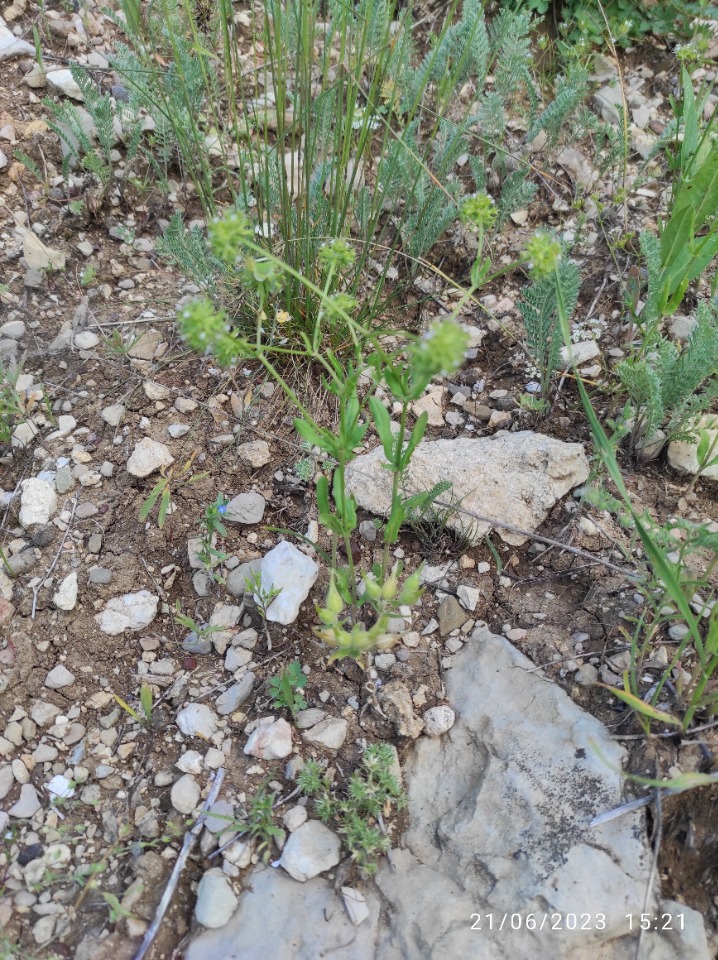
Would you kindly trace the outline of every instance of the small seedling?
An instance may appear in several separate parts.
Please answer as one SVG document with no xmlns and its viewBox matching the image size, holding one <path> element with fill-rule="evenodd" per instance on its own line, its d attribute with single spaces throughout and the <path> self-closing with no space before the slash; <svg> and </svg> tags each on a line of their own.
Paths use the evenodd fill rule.
<svg viewBox="0 0 718 960">
<path fill-rule="evenodd" d="M 307 679 L 303 672 L 299 661 L 295 661 L 283 668 L 279 675 L 269 680 L 269 689 L 273 698 L 272 705 L 278 708 L 286 708 L 292 713 L 292 718 L 296 721 L 297 712 L 306 708 L 307 704 L 300 691 L 306 686 Z"/>
<path fill-rule="evenodd" d="M 268 588 L 263 585 L 260 571 L 255 571 L 245 579 L 246 592 L 251 593 L 253 597 L 263 621 L 265 633 L 268 645 L 268 650 L 272 650 L 272 642 L 268 627 L 268 610 L 271 604 L 274 600 L 281 592 L 281 588 Z"/>
<path fill-rule="evenodd" d="M 152 689 L 149 684 L 143 684 L 140 690 L 140 703 L 143 713 L 143 717 L 121 697 L 117 694 L 113 695 L 117 702 L 139 725 L 151 730 L 152 725 L 153 707 L 153 698 Z"/>
<path fill-rule="evenodd" d="M 195 633 L 199 639 L 207 635 L 227 629 L 219 625 L 200 624 L 187 614 L 182 613 L 181 608 L 181 604 L 178 599 L 175 604 L 175 609 L 173 615 L 175 623 Z"/>
<path fill-rule="evenodd" d="M 215 535 L 226 536 L 227 530 L 221 518 L 227 512 L 227 499 L 223 493 L 219 493 L 215 501 L 207 506 L 200 522 L 203 528 L 200 547 L 197 556 L 215 581 L 224 582 L 212 569 L 215 565 L 223 562 L 228 558 L 228 554 L 216 549 L 212 542 Z"/>
<path fill-rule="evenodd" d="M 257 854 L 261 854 L 265 864 L 270 859 L 272 851 L 272 843 L 284 836 L 284 831 L 273 823 L 273 806 L 276 794 L 268 792 L 262 787 L 254 797 L 250 808 L 247 826 L 247 832 L 251 838 L 259 841 L 256 850 Z"/>
<path fill-rule="evenodd" d="M 157 519 L 158 527 L 162 530 L 171 507 L 171 499 L 173 488 L 185 485 L 190 485 L 206 477 L 206 473 L 190 476 L 192 465 L 197 455 L 196 450 L 180 468 L 172 466 L 160 468 L 161 478 L 144 501 L 138 515 L 140 521 L 146 520 L 159 499 L 159 506 Z"/>
</svg>

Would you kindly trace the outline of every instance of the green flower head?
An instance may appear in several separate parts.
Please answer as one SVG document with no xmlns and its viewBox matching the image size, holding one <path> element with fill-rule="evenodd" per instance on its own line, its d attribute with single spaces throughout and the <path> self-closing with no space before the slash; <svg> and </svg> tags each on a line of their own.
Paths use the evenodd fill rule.
<svg viewBox="0 0 718 960">
<path fill-rule="evenodd" d="M 218 311 L 208 299 L 194 301 L 183 308 L 179 315 L 180 330 L 184 339 L 194 350 L 214 357 L 220 366 L 227 367 L 234 365 L 242 354 L 245 345 L 236 335 L 232 329 L 224 312 Z"/>
<path fill-rule="evenodd" d="M 262 290 L 268 294 L 275 294 L 282 288 L 283 272 L 280 266 L 275 261 L 267 259 L 259 259 L 247 257 L 244 262 L 242 273 L 242 278 L 245 284 L 251 288 L 258 291 Z"/>
<path fill-rule="evenodd" d="M 558 265 L 561 255 L 561 244 L 547 230 L 538 230 L 528 242 L 524 251 L 524 257 L 528 262 L 529 268 L 536 277 L 545 277 L 552 273 Z"/>
<path fill-rule="evenodd" d="M 485 193 L 480 193 L 467 199 L 464 203 L 461 210 L 461 216 L 463 220 L 480 230 L 489 230 L 494 224 L 497 217 L 497 211 L 493 198 Z"/>
<path fill-rule="evenodd" d="M 453 321 L 448 320 L 434 323 L 424 335 L 413 344 L 410 359 L 413 372 L 413 379 L 426 384 L 436 375 L 449 375 L 462 365 L 468 346 L 468 334 L 464 328 Z"/>
<path fill-rule="evenodd" d="M 358 300 L 350 295 L 345 293 L 340 292 L 324 298 L 322 304 L 323 311 L 327 318 L 334 320 L 343 319 L 344 314 L 350 315 L 356 309 Z"/>
<path fill-rule="evenodd" d="M 352 247 L 343 239 L 336 239 L 331 242 L 322 245 L 319 250 L 318 255 L 321 264 L 326 268 L 333 267 L 337 270 L 350 266 L 355 261 L 355 253 Z"/>
<path fill-rule="evenodd" d="M 251 224 L 247 216 L 241 211 L 233 210 L 223 218 L 216 217 L 208 226 L 209 239 L 213 251 L 223 262 L 233 264 L 237 261 L 240 249 L 253 235 Z"/>
</svg>

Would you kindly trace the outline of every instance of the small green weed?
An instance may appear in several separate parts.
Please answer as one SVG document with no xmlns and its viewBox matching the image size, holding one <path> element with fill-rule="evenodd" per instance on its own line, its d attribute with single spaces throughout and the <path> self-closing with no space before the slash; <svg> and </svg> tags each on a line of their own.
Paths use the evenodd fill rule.
<svg viewBox="0 0 718 960">
<path fill-rule="evenodd" d="M 269 792 L 263 787 L 255 794 L 250 807 L 246 824 L 246 831 L 251 839 L 257 841 L 256 851 L 266 864 L 271 857 L 274 842 L 285 835 L 283 830 L 273 822 L 273 806 L 277 793 Z"/>
<path fill-rule="evenodd" d="M 306 686 L 307 680 L 299 661 L 295 661 L 283 667 L 279 675 L 269 680 L 269 690 L 272 697 L 272 706 L 279 708 L 285 708 L 290 711 L 292 718 L 296 721 L 297 712 L 306 708 L 307 704 L 300 691 Z"/>
<path fill-rule="evenodd" d="M 162 529 L 172 506 L 172 494 L 175 489 L 182 486 L 193 484 L 206 477 L 206 473 L 191 475 L 192 466 L 197 455 L 196 450 L 182 466 L 162 466 L 160 470 L 161 478 L 153 488 L 141 506 L 138 516 L 139 521 L 146 520 L 159 500 L 157 520 L 158 527 Z"/>
<path fill-rule="evenodd" d="M 399 783 L 393 773 L 394 753 L 388 744 L 381 743 L 367 746 L 363 753 L 360 768 L 351 775 L 345 795 L 339 798 L 333 790 L 332 785 L 317 761 L 308 760 L 298 778 L 298 783 L 302 791 L 314 799 L 317 815 L 324 822 L 334 819 L 353 860 L 366 877 L 376 874 L 379 858 L 390 850 L 390 840 L 384 828 L 383 818 L 393 806 L 397 811 L 405 807 L 406 799 Z"/>
<path fill-rule="evenodd" d="M 117 694 L 113 695 L 117 702 L 139 725 L 147 729 L 151 729 L 152 725 L 153 707 L 153 693 L 150 684 L 143 684 L 140 689 L 139 699 L 142 712 L 142 716 L 125 700 Z"/>
</svg>

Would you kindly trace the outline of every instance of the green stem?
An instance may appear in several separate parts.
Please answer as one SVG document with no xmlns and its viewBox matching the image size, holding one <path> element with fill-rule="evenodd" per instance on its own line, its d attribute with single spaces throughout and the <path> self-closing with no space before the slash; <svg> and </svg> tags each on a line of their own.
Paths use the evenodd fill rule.
<svg viewBox="0 0 718 960">
<path fill-rule="evenodd" d="M 401 477 L 401 463 L 406 427 L 406 422 L 408 410 L 408 401 L 405 400 L 402 405 L 399 424 L 399 429 L 394 450 L 394 457 L 395 461 L 392 465 L 393 476 L 392 485 L 390 516 L 393 516 L 395 510 L 400 503 L 399 488 Z M 383 549 L 382 564 L 382 581 L 386 578 L 389 561 L 389 544 L 385 537 Z"/>
</svg>

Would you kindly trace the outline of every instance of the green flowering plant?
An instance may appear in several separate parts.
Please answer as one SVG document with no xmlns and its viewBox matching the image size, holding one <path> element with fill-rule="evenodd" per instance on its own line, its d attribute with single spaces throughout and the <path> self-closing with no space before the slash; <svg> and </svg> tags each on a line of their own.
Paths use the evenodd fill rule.
<svg viewBox="0 0 718 960">
<path fill-rule="evenodd" d="M 468 345 L 468 333 L 452 317 L 433 324 L 423 336 L 406 335 L 405 342 L 395 352 L 387 352 L 380 332 L 365 327 L 354 318 L 357 300 L 337 287 L 343 271 L 353 263 L 354 251 L 348 242 L 336 239 L 321 246 L 318 256 L 322 267 L 322 288 L 304 276 L 299 278 L 321 302 L 311 332 L 301 331 L 302 349 L 276 340 L 267 318 L 287 276 L 295 276 L 292 268 L 256 245 L 245 217 L 235 210 L 226 223 L 214 221 L 209 232 L 213 252 L 236 270 L 239 283 L 256 294 L 259 306 L 255 337 L 244 336 L 232 327 L 226 314 L 204 299 L 184 306 L 179 316 L 181 332 L 190 346 L 212 356 L 225 367 L 247 360 L 259 361 L 299 410 L 294 429 L 309 448 L 317 448 L 323 467 L 316 484 L 319 524 L 328 532 L 331 541 L 329 586 L 324 603 L 316 608 L 320 623 L 315 632 L 332 650 L 331 660 L 350 657 L 362 662 L 375 649 L 386 649 L 399 638 L 388 632 L 388 620 L 401 606 L 416 603 L 420 595 L 420 571 L 414 571 L 401 582 L 402 565 L 391 563 L 390 550 L 406 517 L 431 499 L 433 491 L 404 497 L 400 481 L 428 426 L 425 412 L 409 427 L 410 405 L 420 398 L 433 377 L 451 374 L 462 364 Z M 347 490 L 347 469 L 363 443 L 371 426 L 379 437 L 391 482 L 391 499 L 383 530 L 383 558 L 367 571 L 355 563 L 351 540 L 358 523 L 356 502 Z M 336 398 L 339 417 L 338 428 L 330 430 L 319 424 L 280 373 L 282 359 L 301 357 L 315 364 L 322 372 L 326 387 Z M 349 355 L 341 358 L 324 345 L 322 323 L 341 323 L 349 345 Z M 392 423 L 389 411 L 377 394 L 381 386 L 399 406 L 398 422 Z M 372 618 L 360 616 L 362 606 L 368 608 Z M 455 308 L 456 317 L 471 292 Z"/>
<path fill-rule="evenodd" d="M 485 193 L 478 193 L 465 201 L 461 209 L 461 219 L 475 230 L 477 234 L 477 251 L 474 263 L 471 270 L 471 283 L 473 289 L 479 289 L 487 279 L 491 265 L 491 259 L 483 255 L 486 233 L 492 229 L 497 221 L 498 213 L 493 197 Z"/>
</svg>

